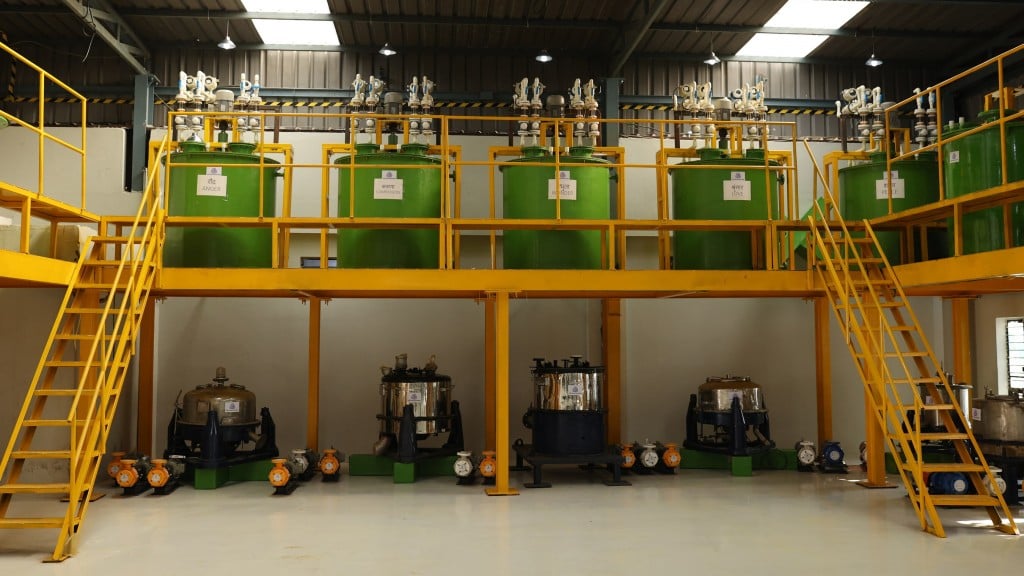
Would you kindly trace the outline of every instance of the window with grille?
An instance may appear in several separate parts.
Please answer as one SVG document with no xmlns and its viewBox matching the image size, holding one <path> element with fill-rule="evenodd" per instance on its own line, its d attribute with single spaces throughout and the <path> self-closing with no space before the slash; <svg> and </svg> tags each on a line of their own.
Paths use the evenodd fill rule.
<svg viewBox="0 0 1024 576">
<path fill-rule="evenodd" d="M 1006 321 L 1007 363 L 1008 377 L 1008 381 L 1010 388 L 1024 388 L 1024 319 L 1020 318 Z"/>
</svg>

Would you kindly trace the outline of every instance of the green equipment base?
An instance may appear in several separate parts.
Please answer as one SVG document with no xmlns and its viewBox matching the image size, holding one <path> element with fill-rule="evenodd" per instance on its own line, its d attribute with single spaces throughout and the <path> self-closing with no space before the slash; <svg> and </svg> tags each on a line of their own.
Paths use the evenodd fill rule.
<svg viewBox="0 0 1024 576">
<path fill-rule="evenodd" d="M 746 456 L 736 456 L 696 450 L 683 450 L 680 468 L 687 469 L 721 469 L 730 470 L 733 476 L 751 476 L 754 469 L 788 470 L 797 470 L 797 464 L 795 449 L 774 449 Z"/>
<path fill-rule="evenodd" d="M 433 476 L 454 476 L 453 465 L 457 457 L 453 455 L 440 456 L 424 458 L 413 463 L 400 463 L 389 457 L 366 454 L 355 454 L 349 456 L 349 475 L 354 476 L 392 476 L 394 484 L 415 482 L 418 476 L 426 477 Z"/>
<path fill-rule="evenodd" d="M 267 481 L 269 473 L 273 465 L 270 459 L 266 459 L 224 467 L 208 469 L 195 468 L 186 474 L 185 480 L 193 483 L 195 490 L 209 490 L 218 488 L 229 482 L 256 481 Z"/>
</svg>

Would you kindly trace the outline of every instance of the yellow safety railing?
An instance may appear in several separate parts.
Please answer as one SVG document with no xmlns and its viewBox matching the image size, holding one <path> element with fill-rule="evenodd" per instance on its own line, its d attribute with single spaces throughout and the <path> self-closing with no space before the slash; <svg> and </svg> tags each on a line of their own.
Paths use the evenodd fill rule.
<svg viewBox="0 0 1024 576">
<path fill-rule="evenodd" d="M 948 217 L 952 219 L 954 256 L 963 254 L 963 214 L 986 208 L 1001 207 L 1003 211 L 1003 243 L 1006 248 L 1013 245 L 1009 213 L 1011 202 L 1020 201 L 1023 180 L 1010 181 L 1009 176 L 1011 167 L 1007 155 L 1008 123 L 1024 120 L 1024 111 L 1011 112 L 1014 98 L 1023 92 L 1020 88 L 1015 89 L 1006 85 L 1006 69 L 1010 59 L 1024 51 L 1022 44 L 923 90 L 919 93 L 898 102 L 886 109 L 884 116 L 886 131 L 899 124 L 899 116 L 909 104 L 934 95 L 936 115 L 936 141 L 913 150 L 906 145 L 899 151 L 891 149 L 888 140 L 884 149 L 887 153 L 886 179 L 890 193 L 888 213 L 892 214 L 892 164 L 923 152 L 934 151 L 938 156 L 938 174 L 939 202 L 930 209 L 912 211 L 907 218 L 918 221 L 935 220 Z M 946 165 L 949 161 L 944 152 L 950 144 L 988 130 L 999 130 L 999 139 L 1001 182 L 993 188 L 952 197 L 947 196 Z M 964 126 L 947 126 L 942 120 L 943 98 L 960 81 L 970 77 L 977 77 L 991 74 L 994 67 L 998 87 L 984 98 L 986 112 L 995 103 L 998 112 L 992 120 L 971 128 Z M 956 135 L 948 136 L 949 129 L 956 127 Z"/>
<path fill-rule="evenodd" d="M 348 207 L 331 208 L 333 171 L 348 168 L 349 190 L 354 189 L 355 169 L 390 169 L 395 165 L 357 163 L 351 134 L 332 144 L 322 144 L 320 162 L 295 163 L 290 156 L 277 166 L 287 173 L 281 215 L 262 214 L 262 184 L 260 188 L 260 213 L 245 217 L 223 218 L 168 215 L 167 226 L 219 226 L 264 227 L 274 231 L 274 267 L 288 267 L 292 232 L 303 229 L 318 230 L 320 267 L 328 267 L 330 229 L 352 228 L 435 229 L 439 236 L 439 269 L 461 268 L 463 234 L 482 230 L 490 237 L 490 268 L 497 268 L 496 239 L 502 230 L 593 230 L 601 232 L 603 269 L 625 269 L 626 234 L 648 231 L 659 236 L 659 268 L 669 268 L 670 250 L 665 241 L 673 231 L 684 230 L 750 232 L 759 269 L 776 270 L 794 251 L 790 232 L 805 229 L 799 218 L 799 195 L 796 184 L 796 144 L 794 123 L 734 121 L 714 123 L 725 133 L 742 136 L 754 124 L 762 129 L 757 140 L 729 137 L 730 144 L 769 149 L 762 163 L 748 166 L 669 164 L 670 159 L 688 154 L 687 149 L 673 148 L 671 135 L 676 127 L 702 120 L 651 120 L 657 134 L 658 152 L 654 162 L 627 161 L 624 148 L 596 146 L 595 154 L 607 161 L 600 165 L 616 172 L 617 182 L 611 201 L 616 212 L 614 219 L 569 219 L 562 217 L 560 194 L 555 200 L 555 217 L 547 220 L 498 218 L 497 169 L 507 165 L 550 168 L 556 180 L 561 168 L 593 165 L 575 161 L 562 146 L 571 143 L 574 118 L 544 120 L 539 142 L 548 142 L 544 129 L 561 135 L 558 148 L 550 149 L 554 160 L 540 163 L 508 158 L 519 154 L 518 146 L 492 147 L 487 160 L 470 160 L 452 140 L 456 128 L 463 122 L 512 123 L 517 117 L 459 117 L 410 115 L 249 112 L 226 113 L 179 111 L 170 113 L 169 127 L 179 115 L 222 119 L 241 114 L 260 119 L 260 127 L 254 138 L 261 162 L 233 167 L 261 169 L 268 167 L 262 157 L 273 150 L 267 146 L 265 127 L 272 121 L 275 126 L 288 119 L 305 117 L 374 120 L 374 132 L 357 134 L 356 139 L 386 142 L 388 135 L 383 128 L 389 124 L 402 126 L 394 136 L 402 145 L 417 139 L 409 135 L 409 118 L 432 118 L 436 132 L 428 152 L 439 163 L 402 165 L 402 169 L 439 171 L 441 175 L 440 211 L 436 216 L 412 218 L 367 217 L 358 215 L 354 193 L 348 196 Z M 749 220 L 677 220 L 670 217 L 670 193 L 667 183 L 672 170 L 730 169 L 765 170 L 765 187 L 771 192 L 774 179 L 783 181 L 777 193 L 765 194 L 768 218 Z M 626 170 L 647 170 L 656 180 L 656 218 L 627 217 Z M 319 169 L 318 216 L 296 216 L 293 170 Z M 486 189 L 465 190 L 468 171 L 486 171 Z M 170 173 L 176 167 L 199 166 L 169 159 L 157 160 L 151 147 L 150 162 L 166 162 L 165 187 L 170 192 Z M 469 197 L 488 208 L 485 214 L 467 214 L 465 208 Z M 790 137 L 767 139 L 768 132 L 789 131 Z M 600 119 L 599 123 L 633 124 L 633 121 Z M 307 186 L 297 193 L 308 201 L 311 191 Z M 223 144 L 210 141 L 208 149 L 217 150 Z M 347 154 L 347 160 L 333 161 L 335 155 Z M 384 149 L 393 149 L 391 144 L 376 144 Z M 734 158 L 743 150 L 728 150 Z M 178 143 L 172 141 L 169 153 Z"/>
</svg>

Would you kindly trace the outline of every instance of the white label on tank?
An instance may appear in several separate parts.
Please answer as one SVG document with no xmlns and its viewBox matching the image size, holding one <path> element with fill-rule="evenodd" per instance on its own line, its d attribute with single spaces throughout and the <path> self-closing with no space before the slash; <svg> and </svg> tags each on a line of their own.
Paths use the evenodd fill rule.
<svg viewBox="0 0 1024 576">
<path fill-rule="evenodd" d="M 733 179 L 723 182 L 723 199 L 726 201 L 751 201 L 751 185 L 750 181 L 737 179 Z M 743 174 L 740 172 L 735 174 Z"/>
<path fill-rule="evenodd" d="M 374 179 L 374 199 L 385 200 L 403 200 L 403 180 L 396 178 L 388 178 L 384 177 Z M 384 171 L 384 174 L 390 173 L 395 174 L 393 171 Z"/>
<path fill-rule="evenodd" d="M 227 197 L 227 177 L 222 175 L 207 174 L 197 176 L 197 183 L 196 196 Z"/>
<path fill-rule="evenodd" d="M 891 171 L 892 183 L 892 198 L 897 199 L 905 198 L 905 180 L 899 179 L 897 171 Z M 876 180 L 876 199 L 881 200 L 888 200 L 889 196 L 888 191 L 888 178 L 883 174 L 882 179 Z"/>
<path fill-rule="evenodd" d="M 730 177 L 731 180 L 745 180 L 745 172 L 741 171 L 732 171 Z"/>
<path fill-rule="evenodd" d="M 407 403 L 418 403 L 423 401 L 423 393 L 420 391 L 409 391 L 407 394 Z"/>
<path fill-rule="evenodd" d="M 559 171 L 559 179 L 548 179 L 548 196 L 549 200 L 554 200 L 559 197 L 562 200 L 577 200 L 577 194 L 576 181 L 571 179 L 570 171 Z"/>
<path fill-rule="evenodd" d="M 951 151 L 949 154 L 949 158 L 948 162 L 951 163 L 959 163 L 960 159 L 960 152 L 961 151 L 957 150 L 955 151 Z"/>
<path fill-rule="evenodd" d="M 216 166 L 210 166 L 205 169 L 205 174 L 208 175 L 218 175 L 218 176 L 223 174 L 222 167 Z"/>
<path fill-rule="evenodd" d="M 583 385 L 578 383 L 569 383 L 566 387 L 566 394 L 572 396 L 582 396 L 583 392 Z"/>
<path fill-rule="evenodd" d="M 226 401 L 224 404 L 224 413 L 236 413 L 240 412 L 240 401 Z"/>
<path fill-rule="evenodd" d="M 972 418 L 973 420 L 978 421 L 982 421 L 982 410 L 979 408 L 972 408 L 971 410 Z"/>
</svg>

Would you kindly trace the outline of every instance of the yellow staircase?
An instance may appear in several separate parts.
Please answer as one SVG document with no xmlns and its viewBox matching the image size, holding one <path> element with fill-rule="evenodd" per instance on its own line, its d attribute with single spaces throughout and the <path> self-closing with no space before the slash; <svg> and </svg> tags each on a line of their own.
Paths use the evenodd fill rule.
<svg viewBox="0 0 1024 576">
<path fill-rule="evenodd" d="M 809 268 L 820 278 L 872 403 L 872 407 L 923 530 L 944 538 L 945 532 L 938 514 L 938 507 L 983 507 L 997 529 L 1010 534 L 1020 534 L 1000 491 L 990 493 L 986 485 L 995 486 L 994 479 L 944 373 L 923 333 L 901 285 L 866 219 L 852 231 L 840 216 L 834 199 L 826 186 L 824 205 L 815 205 L 814 213 L 808 216 L 810 227 Z M 926 485 L 925 473 L 957 472 L 966 476 L 975 493 L 962 495 L 931 495 Z M 926 441 L 944 441 L 952 444 L 955 462 L 925 463 L 921 444 Z M 923 411 L 936 412 L 947 432 L 922 433 L 920 424 Z M 953 403 L 926 403 L 923 398 L 940 398 L 940 388 Z"/>
<path fill-rule="evenodd" d="M 0 528 L 55 528 L 60 532 L 51 560 L 60 561 L 71 555 L 74 537 L 86 515 L 117 404 L 135 347 L 136 331 L 146 307 L 163 243 L 163 210 L 159 205 L 154 171 L 150 173 L 144 198 L 131 228 L 125 235 L 107 235 L 108 224 L 102 223 L 100 233 L 81 254 L 0 464 Z M 68 504 L 59 504 L 62 496 Z"/>
</svg>

